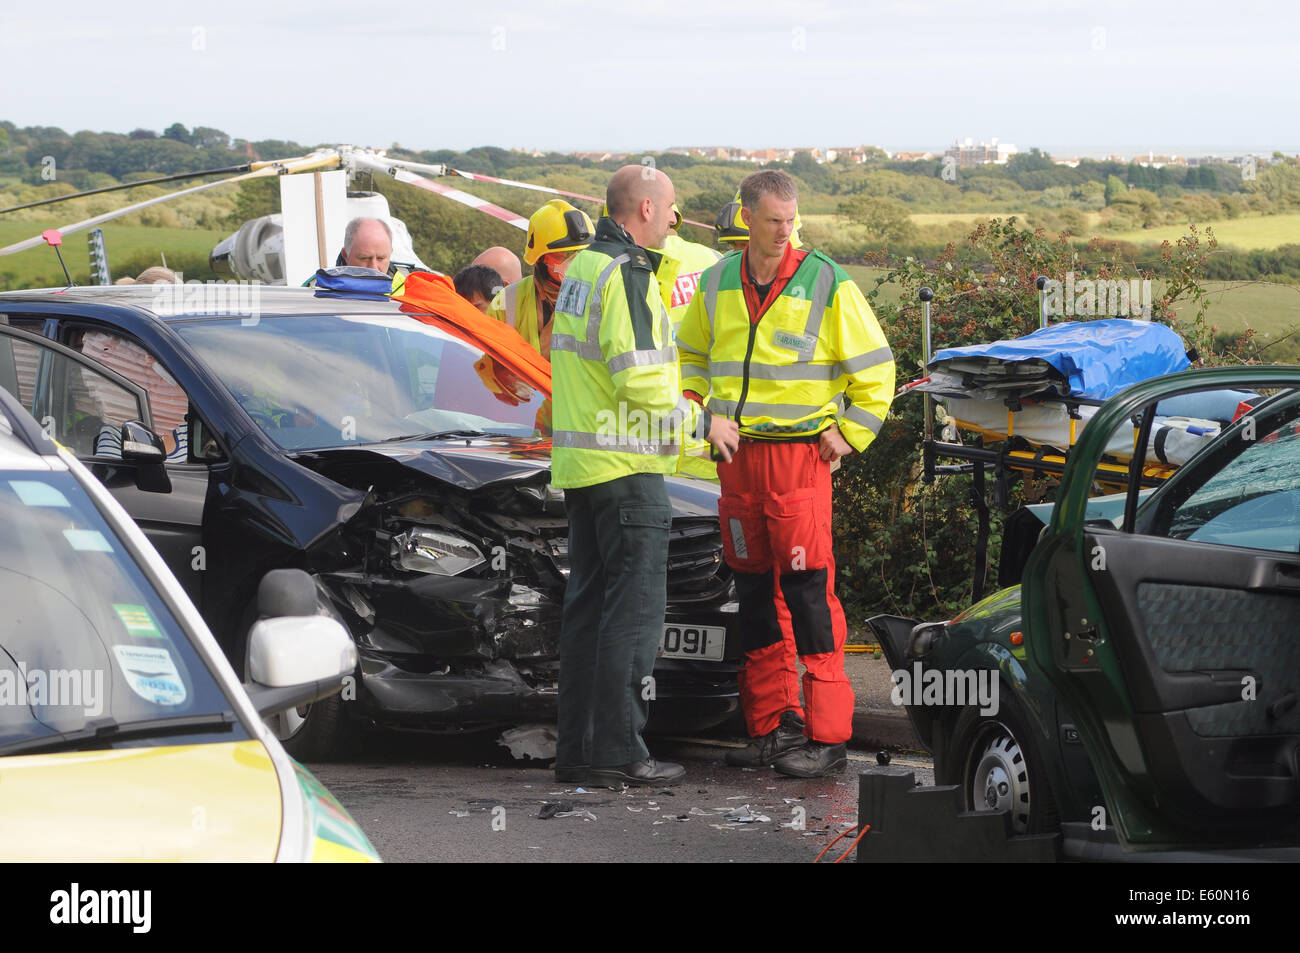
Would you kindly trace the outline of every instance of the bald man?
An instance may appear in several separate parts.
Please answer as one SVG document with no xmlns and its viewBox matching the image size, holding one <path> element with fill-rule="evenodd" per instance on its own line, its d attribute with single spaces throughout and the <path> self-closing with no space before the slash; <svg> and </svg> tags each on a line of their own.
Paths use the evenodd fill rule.
<svg viewBox="0 0 1300 953">
<path fill-rule="evenodd" d="M 491 268 L 496 271 L 506 285 L 512 284 L 521 280 L 522 276 L 522 267 L 519 257 L 505 247 L 499 246 L 493 246 L 483 251 L 473 260 L 472 265 L 481 265 Z"/>
<path fill-rule="evenodd" d="M 686 773 L 681 765 L 652 759 L 642 737 L 652 693 L 647 692 L 662 637 L 666 609 L 668 542 L 673 512 L 663 477 L 676 472 L 682 443 L 690 434 L 710 440 L 727 459 L 739 444 L 736 425 L 683 398 L 671 323 L 656 273 L 661 257 L 647 248 L 661 247 L 673 220 L 673 186 L 667 176 L 653 167 L 627 166 L 614 173 L 607 188 L 608 215 L 599 220 L 592 243 L 571 259 L 556 301 L 551 351 L 553 389 L 552 484 L 565 490 L 570 571 L 566 587 L 561 635 L 555 776 L 559 782 L 614 786 L 664 786 L 679 783 Z"/>
</svg>

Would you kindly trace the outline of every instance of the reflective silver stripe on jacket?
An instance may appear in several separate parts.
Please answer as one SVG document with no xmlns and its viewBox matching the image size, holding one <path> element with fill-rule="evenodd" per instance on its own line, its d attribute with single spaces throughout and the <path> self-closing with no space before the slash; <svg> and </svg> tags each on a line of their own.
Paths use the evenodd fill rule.
<svg viewBox="0 0 1300 953">
<path fill-rule="evenodd" d="M 842 419 L 850 421 L 866 428 L 874 434 L 878 434 L 883 422 L 880 418 L 856 406 L 850 406 L 841 413 Z"/>
<path fill-rule="evenodd" d="M 600 450 L 661 456 L 678 456 L 681 451 L 680 441 L 662 442 L 652 439 L 629 436 L 625 434 L 592 434 L 576 431 L 563 431 L 557 430 L 552 433 L 552 447 L 558 447 L 589 450 Z"/>
<path fill-rule="evenodd" d="M 508 285 L 504 290 L 503 303 L 506 316 L 506 323 L 511 327 L 517 327 L 517 306 L 519 282 Z"/>
<path fill-rule="evenodd" d="M 590 360 L 603 361 L 603 354 L 598 343 L 578 340 L 574 335 L 566 334 L 553 334 L 551 342 L 551 352 L 564 351 L 575 353 L 578 357 Z"/>
<path fill-rule="evenodd" d="M 719 267 L 716 279 L 712 284 L 706 283 L 704 299 L 705 311 L 709 326 L 709 338 L 711 342 L 716 340 L 714 315 L 716 311 L 716 304 L 723 270 Z"/>
<path fill-rule="evenodd" d="M 614 258 L 601 272 L 593 287 L 588 312 L 588 319 L 585 331 L 585 340 L 580 340 L 573 334 L 553 334 L 551 342 L 551 350 L 574 353 L 581 358 L 591 360 L 604 361 L 604 356 L 599 343 L 599 332 L 603 313 L 602 294 L 604 286 L 618 267 L 631 258 L 625 253 Z"/>
<path fill-rule="evenodd" d="M 838 364 L 811 364 L 804 361 L 789 365 L 768 365 L 751 363 L 749 376 L 754 379 L 800 381 L 831 381 L 837 379 L 842 374 Z M 744 363 L 740 361 L 711 361 L 709 367 L 709 377 L 740 377 L 744 376 Z"/>
<path fill-rule="evenodd" d="M 609 359 L 607 363 L 608 369 L 611 376 L 630 367 L 637 366 L 649 366 L 677 362 L 677 350 L 673 345 L 659 349 L 633 350 L 617 355 Z"/>
<path fill-rule="evenodd" d="M 614 272 L 621 264 L 630 260 L 630 256 L 626 254 L 621 254 L 612 260 L 602 271 L 593 287 L 586 330 L 586 342 L 595 344 L 599 351 L 599 334 L 600 326 L 603 315 L 603 302 L 602 298 L 603 288 Z"/>
<path fill-rule="evenodd" d="M 834 381 L 842 375 L 856 373 L 874 366 L 894 361 L 890 347 L 883 347 L 833 364 L 817 364 L 801 361 L 787 365 L 771 365 L 751 363 L 749 376 L 756 379 L 792 381 Z M 744 373 L 744 363 L 740 361 L 710 361 L 708 378 L 725 376 L 742 377 Z"/>
<path fill-rule="evenodd" d="M 841 361 L 840 368 L 847 374 L 856 373 L 874 366 L 892 362 L 894 358 L 891 350 L 887 345 Z"/>
<path fill-rule="evenodd" d="M 760 403 L 746 400 L 744 404 L 745 417 L 768 417 L 785 420 L 800 420 L 825 411 L 828 403 L 837 408 L 843 406 L 843 395 L 838 395 L 834 400 L 815 405 L 776 403 Z M 711 412 L 735 418 L 738 402 L 711 397 L 708 402 L 708 408 Z"/>
<path fill-rule="evenodd" d="M 810 301 L 810 310 L 804 330 L 804 338 L 819 339 L 821 326 L 832 292 L 835 278 L 833 266 L 824 263 L 815 281 Z"/>
</svg>

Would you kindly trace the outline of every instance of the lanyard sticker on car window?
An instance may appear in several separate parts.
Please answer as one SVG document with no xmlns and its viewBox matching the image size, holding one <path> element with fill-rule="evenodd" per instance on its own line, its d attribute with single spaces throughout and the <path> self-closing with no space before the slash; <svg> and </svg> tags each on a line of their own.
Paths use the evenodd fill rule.
<svg viewBox="0 0 1300 953">
<path fill-rule="evenodd" d="M 163 634 L 158 629 L 147 607 L 141 605 L 127 604 L 113 604 L 113 608 L 129 634 L 137 637 L 164 638 Z"/>
<path fill-rule="evenodd" d="M 113 645 L 113 651 L 127 684 L 136 695 L 156 705 L 173 706 L 185 703 L 187 692 L 173 659 L 166 648 L 151 646 L 124 645 Z"/>
<path fill-rule="evenodd" d="M 591 290 L 590 284 L 574 279 L 566 278 L 563 283 L 558 294 L 554 311 L 580 316 L 585 313 L 586 306 Z"/>
<path fill-rule="evenodd" d="M 16 480 L 8 481 L 10 486 L 26 506 L 68 508 L 70 505 L 66 497 L 57 489 L 41 481 Z"/>
<path fill-rule="evenodd" d="M 104 535 L 97 530 L 91 529 L 65 529 L 62 534 L 74 550 L 90 552 L 104 552 L 109 553 L 113 552 L 112 546 Z"/>
</svg>

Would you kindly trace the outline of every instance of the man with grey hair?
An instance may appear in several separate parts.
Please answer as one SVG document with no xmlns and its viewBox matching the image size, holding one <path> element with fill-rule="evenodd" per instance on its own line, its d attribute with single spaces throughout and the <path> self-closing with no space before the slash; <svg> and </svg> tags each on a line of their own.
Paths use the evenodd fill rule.
<svg viewBox="0 0 1300 953">
<path fill-rule="evenodd" d="M 823 253 L 795 248 L 791 239 L 798 213 L 796 183 L 783 171 L 764 169 L 740 183 L 741 216 L 749 234 L 748 248 L 705 270 L 677 333 L 683 389 L 714 413 L 728 415 L 739 427 L 741 446 L 734 460 L 718 463 L 719 509 L 725 559 L 734 572 L 745 660 L 739 674 L 741 699 L 752 742 L 746 750 L 728 753 L 728 764 L 752 767 L 773 766 L 779 773 L 804 778 L 825 776 L 844 769 L 854 706 L 853 692 L 843 667 L 846 619 L 834 591 L 835 567 L 832 551 L 831 468 L 841 456 L 865 449 L 882 425 L 893 394 L 893 356 L 866 299 L 845 271 Z M 795 658 L 805 667 L 801 683 Z"/>
<path fill-rule="evenodd" d="M 368 268 L 385 274 L 389 273 L 393 247 L 392 232 L 387 223 L 377 218 L 357 217 L 348 222 L 345 230 L 342 264 L 348 266 Z"/>
</svg>

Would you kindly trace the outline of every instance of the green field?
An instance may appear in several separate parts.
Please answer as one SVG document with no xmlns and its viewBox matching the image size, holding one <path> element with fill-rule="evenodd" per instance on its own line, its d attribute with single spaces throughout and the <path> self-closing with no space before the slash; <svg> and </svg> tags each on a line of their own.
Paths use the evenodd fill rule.
<svg viewBox="0 0 1300 953">
<path fill-rule="evenodd" d="M 870 294 L 875 288 L 875 280 L 888 274 L 888 269 L 858 265 L 844 265 L 845 269 L 858 285 L 864 294 Z M 895 284 L 886 284 L 880 288 L 880 294 L 878 299 L 879 303 L 897 304 L 901 298 L 901 288 Z"/>
<path fill-rule="evenodd" d="M 1225 220 L 1208 223 L 1200 228 L 1202 235 L 1206 227 L 1210 228 L 1221 246 L 1230 245 L 1245 249 L 1270 249 L 1286 244 L 1300 243 L 1300 213 L 1285 214 Z M 1104 237 L 1136 243 L 1159 243 L 1165 241 L 1176 242 L 1186 231 L 1186 225 L 1171 225 L 1116 233 L 1107 233 Z"/>
<path fill-rule="evenodd" d="M 954 213 L 912 213 L 908 216 L 914 224 L 921 227 L 939 225 L 947 226 L 956 223 L 968 224 L 972 227 L 977 224 L 993 218 L 1008 218 L 1014 216 L 1023 220 L 1027 214 L 1023 212 L 1009 212 L 981 213 L 962 212 Z"/>
<path fill-rule="evenodd" d="M 184 269 L 188 277 L 204 279 L 212 276 L 205 263 L 213 247 L 231 232 L 188 228 L 165 228 L 125 225 L 109 222 L 103 226 L 106 249 L 113 279 L 127 275 L 122 269 L 123 262 L 139 265 L 128 273 L 132 276 L 152 264 L 162 264 L 164 255 L 170 266 Z M 7 290 L 65 284 L 54 250 L 43 245 L 17 254 L 0 257 L 0 290 Z M 89 282 L 88 231 L 66 235 L 62 249 L 63 257 L 75 281 L 81 284 Z M 0 248 L 38 234 L 45 229 L 57 227 L 61 222 L 52 220 L 47 222 L 0 222 Z"/>
<path fill-rule="evenodd" d="M 1300 286 L 1260 281 L 1252 282 L 1230 282 L 1208 281 L 1203 283 L 1210 302 L 1206 320 L 1217 328 L 1219 336 L 1238 334 L 1252 327 L 1256 333 L 1256 346 L 1274 345 L 1263 351 L 1263 360 L 1275 363 L 1300 363 L 1300 333 L 1290 336 L 1300 325 Z M 875 279 L 888 273 L 886 269 L 846 264 L 846 270 L 866 295 L 875 287 Z M 897 304 L 901 299 L 901 289 L 896 285 L 885 285 L 880 289 L 879 303 Z M 1195 307 L 1185 303 L 1179 310 L 1179 317 L 1189 321 L 1195 314 Z M 1153 281 L 1152 294 L 1158 297 L 1163 291 L 1163 281 Z"/>
<path fill-rule="evenodd" d="M 1213 282 L 1204 282 L 1211 302 L 1206 319 L 1219 329 L 1219 334 L 1241 332 L 1251 327 L 1256 331 L 1255 342 L 1260 347 L 1278 342 L 1263 352 L 1263 360 L 1276 363 L 1300 363 L 1300 334 L 1283 341 L 1300 325 L 1300 286 L 1266 282 Z M 1182 312 L 1190 317 L 1195 312 L 1189 307 Z"/>
</svg>

